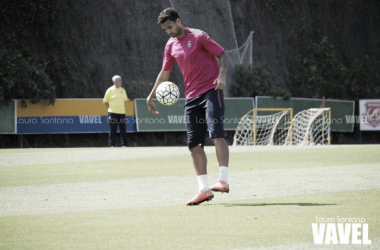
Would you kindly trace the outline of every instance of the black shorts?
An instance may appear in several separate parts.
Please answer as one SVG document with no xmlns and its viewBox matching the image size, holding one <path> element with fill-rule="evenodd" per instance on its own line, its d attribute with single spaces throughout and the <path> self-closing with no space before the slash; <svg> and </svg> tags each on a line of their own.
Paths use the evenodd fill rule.
<svg viewBox="0 0 380 250">
<path fill-rule="evenodd" d="M 203 148 L 205 141 L 205 135 L 208 128 L 209 132 L 209 137 L 213 139 L 216 138 L 224 138 L 224 127 L 223 120 L 225 108 L 224 103 L 224 97 L 223 90 L 219 90 L 211 89 L 203 94 L 194 98 L 186 100 L 185 107 L 185 116 L 187 135 L 187 144 L 190 149 L 194 147 L 199 145 Z"/>
</svg>

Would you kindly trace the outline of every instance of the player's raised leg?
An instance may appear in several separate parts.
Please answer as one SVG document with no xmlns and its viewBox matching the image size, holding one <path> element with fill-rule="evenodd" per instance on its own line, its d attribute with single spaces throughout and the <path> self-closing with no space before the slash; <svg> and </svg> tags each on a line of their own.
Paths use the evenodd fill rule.
<svg viewBox="0 0 380 250">
<path fill-rule="evenodd" d="M 221 192 L 229 192 L 228 175 L 229 149 L 226 141 L 224 138 L 224 129 L 223 118 L 225 109 L 224 102 L 224 94 L 222 90 L 216 90 L 212 89 L 206 93 L 206 98 L 207 102 L 206 109 L 206 117 L 209 134 L 210 138 L 212 138 L 215 146 L 217 159 L 218 159 L 220 173 L 219 180 L 211 188 L 212 191 Z"/>
<path fill-rule="evenodd" d="M 220 173 L 219 176 L 219 180 L 210 188 L 212 191 L 219 192 L 224 192 L 229 193 L 228 169 L 229 155 L 229 149 L 226 140 L 223 138 L 214 138 L 213 141 L 215 145 L 218 162 L 220 167 L 219 168 Z"/>
</svg>

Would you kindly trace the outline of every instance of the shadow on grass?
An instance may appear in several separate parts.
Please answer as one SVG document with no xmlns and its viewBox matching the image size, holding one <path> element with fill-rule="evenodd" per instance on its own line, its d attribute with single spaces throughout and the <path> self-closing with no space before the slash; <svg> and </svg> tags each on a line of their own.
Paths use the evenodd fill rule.
<svg viewBox="0 0 380 250">
<path fill-rule="evenodd" d="M 217 204 L 212 204 L 215 205 L 216 205 L 228 207 L 249 206 L 332 206 L 339 205 L 341 204 L 327 203 L 221 203 Z"/>
</svg>

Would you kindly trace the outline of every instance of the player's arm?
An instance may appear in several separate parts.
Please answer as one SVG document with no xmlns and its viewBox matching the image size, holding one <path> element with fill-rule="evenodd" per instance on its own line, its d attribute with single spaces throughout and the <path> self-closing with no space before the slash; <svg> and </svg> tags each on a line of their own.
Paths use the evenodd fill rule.
<svg viewBox="0 0 380 250">
<path fill-rule="evenodd" d="M 170 76 L 170 71 L 161 70 L 157 78 L 153 88 L 150 94 L 147 98 L 147 102 L 148 110 L 153 114 L 158 114 L 158 113 L 155 108 L 155 103 L 154 105 L 153 99 L 155 96 L 156 90 L 159 85 L 160 84 L 165 81 L 168 81 Z"/>
<path fill-rule="evenodd" d="M 104 97 L 103 102 L 104 105 L 108 108 L 109 108 L 109 90 L 107 90 Z"/>
<path fill-rule="evenodd" d="M 210 53 L 219 59 L 219 73 L 218 77 L 214 82 L 217 86 L 214 88 L 222 90 L 226 87 L 226 82 L 225 78 L 228 66 L 228 59 L 227 55 L 222 47 L 218 44 L 205 32 L 203 32 L 198 38 L 198 42 Z"/>
<path fill-rule="evenodd" d="M 228 57 L 224 51 L 218 56 L 219 60 L 219 74 L 218 78 L 214 81 L 214 84 L 218 84 L 217 85 L 215 89 L 219 89 L 223 90 L 226 86 L 226 80 L 225 78 L 228 67 Z"/>
</svg>

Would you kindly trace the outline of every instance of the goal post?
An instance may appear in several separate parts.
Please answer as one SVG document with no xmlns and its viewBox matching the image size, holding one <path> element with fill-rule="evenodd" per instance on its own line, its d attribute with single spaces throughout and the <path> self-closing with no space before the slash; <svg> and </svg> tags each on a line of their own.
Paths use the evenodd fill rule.
<svg viewBox="0 0 380 250">
<path fill-rule="evenodd" d="M 311 109 L 300 111 L 302 112 L 297 113 L 293 119 L 293 136 L 292 140 L 294 145 L 327 145 L 331 144 L 331 108 L 311 108 Z"/>
<path fill-rule="evenodd" d="M 286 142 L 290 132 L 290 138 L 292 138 L 292 124 L 293 110 L 289 108 L 259 108 L 257 109 L 253 109 L 246 113 L 240 120 L 234 135 L 234 146 L 243 145 L 284 145 L 288 143 L 292 144 L 292 140 Z"/>
<path fill-rule="evenodd" d="M 240 119 L 234 135 L 234 146 L 244 145 L 248 146 L 271 145 L 327 145 L 331 144 L 331 108 L 313 108 L 301 111 L 293 117 L 293 109 L 289 108 L 260 108 L 258 109 L 253 109 L 248 112 Z"/>
</svg>

